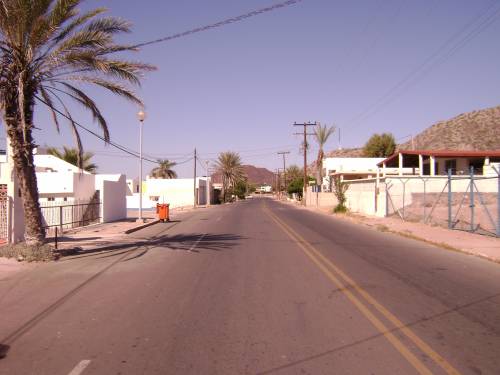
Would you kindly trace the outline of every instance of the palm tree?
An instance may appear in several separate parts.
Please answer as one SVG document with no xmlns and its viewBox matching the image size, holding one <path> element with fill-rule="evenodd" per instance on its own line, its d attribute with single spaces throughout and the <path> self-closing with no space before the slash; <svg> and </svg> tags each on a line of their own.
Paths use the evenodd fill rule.
<svg viewBox="0 0 500 375">
<path fill-rule="evenodd" d="M 222 194 L 224 202 L 226 201 L 226 194 L 227 190 L 234 187 L 237 183 L 245 178 L 244 170 L 241 163 L 241 159 L 238 153 L 229 151 L 227 152 L 223 152 L 219 154 L 216 164 L 217 171 L 222 177 Z"/>
<path fill-rule="evenodd" d="M 78 166 L 79 153 L 78 149 L 74 148 L 69 148 L 63 145 L 63 153 L 58 149 L 54 147 L 50 147 L 47 149 L 47 153 L 65 161 L 73 165 Z M 81 166 L 80 168 L 88 172 L 93 173 L 97 172 L 97 165 L 91 162 L 90 159 L 95 155 L 90 152 L 84 152 L 81 156 Z"/>
<path fill-rule="evenodd" d="M 316 163 L 317 171 L 318 169 L 318 184 L 322 186 L 323 176 L 323 160 L 325 156 L 324 151 L 324 147 L 329 137 L 336 131 L 334 126 L 327 127 L 327 125 L 322 125 L 318 123 L 315 128 L 314 135 L 319 147 Z"/>
<path fill-rule="evenodd" d="M 177 178 L 177 174 L 172 168 L 177 164 L 175 163 L 165 159 L 165 160 L 160 159 L 158 160 L 159 166 L 152 169 L 150 173 L 152 178 L 170 179 Z"/>
<path fill-rule="evenodd" d="M 83 85 L 95 85 L 138 104 L 142 103 L 126 84 L 139 85 L 141 73 L 154 69 L 150 65 L 126 61 L 113 55 L 117 52 L 137 50 L 132 46 L 116 44 L 113 35 L 130 31 L 130 24 L 123 20 L 111 17 L 96 17 L 106 10 L 100 8 L 81 14 L 77 8 L 82 0 L 1 0 L 0 5 L 0 105 L 13 154 L 14 168 L 19 181 L 26 223 L 25 239 L 28 245 L 40 245 L 45 238 L 38 198 L 37 184 L 33 159 L 33 150 L 36 146 L 32 134 L 34 126 L 33 120 L 36 101 L 44 103 L 51 113 L 55 126 L 59 130 L 59 116 L 66 118 L 73 132 L 78 152 L 78 165 L 82 165 L 82 146 L 77 126 L 62 98 L 69 98 L 90 111 L 101 130 L 106 143 L 110 139 L 107 123 L 96 104 L 84 91 Z"/>
</svg>

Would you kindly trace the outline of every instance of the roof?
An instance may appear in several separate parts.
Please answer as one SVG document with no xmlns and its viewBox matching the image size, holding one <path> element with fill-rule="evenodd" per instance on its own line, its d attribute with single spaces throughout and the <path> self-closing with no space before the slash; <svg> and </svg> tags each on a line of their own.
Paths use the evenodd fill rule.
<svg viewBox="0 0 500 375">
<path fill-rule="evenodd" d="M 376 165 L 381 166 L 385 163 L 388 163 L 393 160 L 397 158 L 399 154 L 406 155 L 418 155 L 440 157 L 445 157 L 449 158 L 458 157 L 500 157 L 500 150 L 471 151 L 469 150 L 400 150 L 381 162 Z"/>
</svg>

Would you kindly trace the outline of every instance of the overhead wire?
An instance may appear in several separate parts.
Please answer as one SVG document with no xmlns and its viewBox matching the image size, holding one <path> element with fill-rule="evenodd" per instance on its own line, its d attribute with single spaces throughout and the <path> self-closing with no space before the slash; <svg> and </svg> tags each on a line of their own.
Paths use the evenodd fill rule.
<svg viewBox="0 0 500 375">
<path fill-rule="evenodd" d="M 441 65 L 445 61 L 488 27 L 495 21 L 500 12 L 500 7 L 495 10 L 490 15 L 490 11 L 500 4 L 497 2 L 493 2 L 478 16 L 474 18 L 456 32 L 442 44 L 418 66 L 410 72 L 391 88 L 374 103 L 364 110 L 352 118 L 347 122 L 351 128 L 377 113 L 384 107 L 389 104 L 410 87 L 416 83 L 437 66 Z"/>
<path fill-rule="evenodd" d="M 79 128 L 102 140 L 107 144 L 112 146 L 120 150 L 125 153 L 140 159 L 140 155 L 136 152 L 128 148 L 110 140 L 106 140 L 103 136 L 89 129 L 83 125 L 71 118 L 67 115 L 58 109 L 51 106 L 44 100 L 36 95 L 36 99 L 47 106 L 52 108 L 57 114 L 65 118 Z M 148 158 L 143 156 L 142 160 L 157 164 L 159 163 L 158 160 L 152 160 Z"/>
<path fill-rule="evenodd" d="M 132 48 L 138 48 L 172 40 L 217 28 L 230 24 L 242 21 L 252 17 L 256 16 L 283 8 L 302 2 L 304 0 L 288 0 L 267 7 L 258 9 L 233 17 L 214 23 L 206 25 L 178 33 L 163 37 L 157 39 L 136 44 Z"/>
</svg>

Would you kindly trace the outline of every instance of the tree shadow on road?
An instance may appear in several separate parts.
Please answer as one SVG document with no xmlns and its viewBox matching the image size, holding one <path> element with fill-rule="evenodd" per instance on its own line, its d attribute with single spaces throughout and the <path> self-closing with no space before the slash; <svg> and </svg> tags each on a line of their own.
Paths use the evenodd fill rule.
<svg viewBox="0 0 500 375">
<path fill-rule="evenodd" d="M 171 236 L 165 235 L 157 236 L 150 239 L 104 245 L 91 249 L 85 249 L 77 248 L 62 250 L 59 253 L 64 257 L 69 257 L 64 260 L 77 259 L 90 256 L 101 255 L 96 258 L 106 258 L 116 256 L 131 251 L 143 248 L 141 252 L 126 260 L 130 260 L 138 258 L 146 254 L 150 249 L 157 248 L 163 250 L 188 251 L 198 253 L 205 250 L 212 251 L 218 251 L 229 250 L 241 242 L 245 238 L 239 235 L 231 234 L 192 233 L 186 234 L 179 234 Z"/>
</svg>

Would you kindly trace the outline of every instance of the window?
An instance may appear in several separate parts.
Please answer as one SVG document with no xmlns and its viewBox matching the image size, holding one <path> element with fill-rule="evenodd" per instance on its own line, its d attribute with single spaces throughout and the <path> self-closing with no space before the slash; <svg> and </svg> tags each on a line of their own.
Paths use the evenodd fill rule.
<svg viewBox="0 0 500 375">
<path fill-rule="evenodd" d="M 482 175 L 483 173 L 484 159 L 469 159 L 469 171 L 466 172 L 470 173 L 470 168 L 472 167 L 474 171 L 474 174 L 478 174 Z"/>
<path fill-rule="evenodd" d="M 49 197 L 48 196 L 47 201 L 55 201 L 55 197 Z"/>
<path fill-rule="evenodd" d="M 456 159 L 452 159 L 448 160 L 445 160 L 445 174 L 446 172 L 446 175 L 451 168 L 451 174 L 455 175 L 456 173 L 456 163 L 457 165 Z"/>
</svg>

